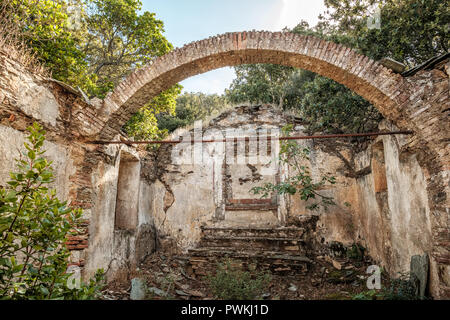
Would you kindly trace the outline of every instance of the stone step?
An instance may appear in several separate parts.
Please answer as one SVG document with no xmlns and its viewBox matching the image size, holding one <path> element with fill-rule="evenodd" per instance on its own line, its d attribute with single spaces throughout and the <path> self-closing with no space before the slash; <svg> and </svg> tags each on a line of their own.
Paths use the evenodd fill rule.
<svg viewBox="0 0 450 320">
<path fill-rule="evenodd" d="M 262 270 L 269 270 L 274 273 L 289 274 L 305 273 L 312 261 L 306 255 L 306 251 L 304 238 L 305 228 L 293 226 L 288 227 L 272 226 L 252 226 L 248 224 L 244 227 L 218 224 L 214 226 L 201 226 L 202 234 L 199 247 L 188 250 L 187 259 L 195 274 L 200 275 L 204 275 L 214 271 L 216 267 L 217 262 L 224 258 L 229 258 L 246 268 L 256 268 Z"/>
<path fill-rule="evenodd" d="M 301 239 L 304 233 L 304 229 L 296 227 L 202 227 L 202 237 L 244 237 L 267 238 L 280 238 Z"/>
<path fill-rule="evenodd" d="M 230 257 L 238 257 L 247 258 L 258 257 L 269 259 L 280 259 L 292 261 L 311 262 L 311 260 L 305 256 L 301 254 L 292 254 L 280 253 L 279 251 L 263 250 L 255 250 L 250 248 L 249 250 L 242 250 L 238 251 L 228 247 L 198 247 L 200 248 L 189 249 L 188 252 L 190 256 L 209 256 L 226 255 L 230 255 Z"/>
<path fill-rule="evenodd" d="M 260 270 L 269 270 L 274 273 L 288 274 L 289 273 L 303 273 L 307 271 L 309 266 L 312 261 L 303 255 L 297 254 L 285 254 L 277 251 L 259 250 L 245 250 L 239 251 L 233 250 L 227 247 L 204 247 L 189 250 L 189 263 L 197 275 L 204 275 L 209 271 L 214 270 L 218 261 L 222 258 L 230 258 L 239 263 L 246 268 L 253 266 Z"/>
<path fill-rule="evenodd" d="M 298 238 L 282 237 L 271 237 L 249 236 L 203 236 L 199 247 L 230 247 L 238 250 L 247 249 L 259 249 L 295 253 L 306 253 L 304 248 L 305 244 L 303 240 Z"/>
<path fill-rule="evenodd" d="M 218 222 L 216 226 L 219 227 L 228 227 L 251 226 L 256 228 L 259 227 L 270 227 L 275 228 L 279 226 L 279 221 L 277 212 L 272 210 L 261 210 L 246 208 L 236 208 L 233 210 L 225 210 L 224 215 L 224 219 Z"/>
<path fill-rule="evenodd" d="M 226 211 L 275 211 L 279 208 L 278 207 L 277 205 L 227 205 L 225 208 Z"/>
</svg>

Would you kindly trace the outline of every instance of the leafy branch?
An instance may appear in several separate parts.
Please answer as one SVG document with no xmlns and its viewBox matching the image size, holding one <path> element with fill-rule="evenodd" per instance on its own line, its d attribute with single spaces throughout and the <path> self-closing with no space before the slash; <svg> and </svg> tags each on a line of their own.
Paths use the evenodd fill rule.
<svg viewBox="0 0 450 320">
<path fill-rule="evenodd" d="M 81 209 L 72 209 L 58 199 L 55 190 L 50 190 L 48 186 L 54 181 L 51 163 L 43 156 L 45 152 L 42 148 L 45 140 L 45 133 L 37 123 L 27 129 L 31 132 L 24 144 L 25 150 L 17 160 L 17 171 L 10 173 L 11 180 L 7 182 L 8 186 L 0 189 L 0 299 L 89 299 L 97 297 L 101 287 L 102 271 L 100 270 L 89 284 L 82 284 L 80 288 L 69 288 L 68 284 L 71 274 L 66 272 L 68 264 L 69 252 L 65 245 L 66 238 L 81 220 L 82 213 Z"/>
<path fill-rule="evenodd" d="M 250 191 L 261 196 L 263 198 L 267 198 L 270 194 L 274 192 L 280 195 L 290 194 L 291 195 L 299 194 L 301 200 L 306 201 L 317 199 L 317 201 L 305 207 L 310 210 L 317 210 L 321 206 L 326 209 L 329 205 L 336 205 L 332 197 L 326 196 L 318 192 L 327 184 L 335 184 L 336 180 L 334 176 L 322 175 L 318 182 L 314 182 L 308 165 L 310 152 L 308 148 L 300 146 L 296 141 L 290 140 L 282 140 L 280 148 L 279 163 L 288 165 L 292 173 L 286 180 L 275 184 L 271 183 L 267 183 L 262 186 L 253 187 Z M 293 129 L 293 125 L 288 125 L 282 128 L 283 136 L 289 136 Z"/>
</svg>

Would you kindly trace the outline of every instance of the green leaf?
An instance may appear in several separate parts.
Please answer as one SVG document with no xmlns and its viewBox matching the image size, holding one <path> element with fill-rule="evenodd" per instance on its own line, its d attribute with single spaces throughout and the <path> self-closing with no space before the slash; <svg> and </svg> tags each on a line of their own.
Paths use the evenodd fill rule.
<svg viewBox="0 0 450 320">
<path fill-rule="evenodd" d="M 35 154 L 34 150 L 30 150 L 27 155 L 28 155 L 28 157 L 32 160 L 34 160 L 36 156 L 36 152 Z"/>
</svg>

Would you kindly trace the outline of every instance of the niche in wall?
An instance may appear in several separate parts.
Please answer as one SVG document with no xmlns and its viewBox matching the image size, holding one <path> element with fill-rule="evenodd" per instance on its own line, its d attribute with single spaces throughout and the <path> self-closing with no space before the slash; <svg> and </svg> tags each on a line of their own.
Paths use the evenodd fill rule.
<svg viewBox="0 0 450 320">
<path fill-rule="evenodd" d="M 374 189 L 375 193 L 386 192 L 387 190 L 386 168 L 385 164 L 384 149 L 383 142 L 381 141 L 372 146 L 372 154 L 371 169 L 373 177 L 374 183 Z"/>
<path fill-rule="evenodd" d="M 117 194 L 115 212 L 115 230 L 135 230 L 138 224 L 138 208 L 139 194 L 140 172 L 140 163 L 138 159 L 129 153 L 122 150 L 120 156 L 119 172 L 117 186 Z"/>
<path fill-rule="evenodd" d="M 372 173 L 375 197 L 378 208 L 376 216 L 372 216 L 372 224 L 377 227 L 376 236 L 374 232 L 372 242 L 377 244 L 378 249 L 377 250 L 383 261 L 391 261 L 392 257 L 391 238 L 391 232 L 392 226 L 388 197 L 388 189 L 386 171 L 386 165 L 383 141 L 380 141 L 373 145 L 372 150 L 371 169 Z"/>
</svg>

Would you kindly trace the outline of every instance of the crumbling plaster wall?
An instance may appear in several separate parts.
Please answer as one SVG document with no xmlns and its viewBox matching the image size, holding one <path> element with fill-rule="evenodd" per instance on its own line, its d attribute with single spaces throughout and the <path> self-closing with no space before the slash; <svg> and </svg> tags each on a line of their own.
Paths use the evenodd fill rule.
<svg viewBox="0 0 450 320">
<path fill-rule="evenodd" d="M 333 146 L 319 142 L 309 141 L 299 142 L 311 149 L 310 161 L 312 176 L 319 178 L 323 173 L 336 176 L 336 184 L 320 192 L 334 198 L 336 206 L 329 206 L 327 210 L 322 208 L 314 213 L 319 215 L 317 236 L 326 243 L 337 241 L 347 245 L 358 242 L 368 249 L 368 254 L 394 277 L 400 272 L 409 272 L 411 256 L 427 253 L 431 256 L 433 245 L 431 214 L 425 172 L 417 159 L 417 155 L 409 149 L 411 137 L 404 135 L 394 135 L 392 136 L 380 136 L 370 141 L 363 151 L 355 152 L 347 145 L 333 141 Z M 430 258 L 430 289 L 433 295 L 437 295 L 439 286 L 439 270 L 435 261 Z M 295 196 L 288 199 L 290 216 L 305 214 L 306 203 Z M 387 121 L 380 123 L 380 130 L 395 131 L 399 129 Z"/>
<path fill-rule="evenodd" d="M 16 169 L 16 161 L 24 150 L 24 143 L 28 134 L 25 129 L 35 121 L 39 121 L 47 129 L 49 138 L 44 144 L 45 155 L 53 162 L 54 175 L 55 181 L 52 186 L 57 188 L 57 196 L 67 200 L 70 190 L 69 179 L 75 170 L 72 158 L 72 147 L 66 144 L 63 137 L 56 137 L 65 119 L 65 112 L 64 107 L 58 99 L 57 93 L 52 90 L 51 83 L 46 82 L 41 78 L 33 75 L 28 72 L 19 64 L 2 56 L 0 60 L 0 174 L 0 185 L 6 186 L 6 182 L 10 179 L 9 172 Z"/>
<path fill-rule="evenodd" d="M 432 234 L 425 175 L 414 153 L 410 153 L 407 148 L 411 137 L 404 135 L 381 136 L 362 143 L 358 150 L 347 140 L 298 140 L 299 144 L 311 150 L 309 164 L 312 178 L 318 181 L 324 174 L 336 177 L 336 183 L 323 188 L 320 193 L 333 198 L 336 204 L 313 211 L 306 209 L 307 204 L 297 195 L 284 197 L 284 201 L 278 201 L 277 206 L 286 206 L 287 223 L 295 223 L 296 218 L 309 214 L 318 215 L 317 240 L 325 244 L 337 241 L 349 246 L 357 242 L 363 244 L 375 261 L 388 270 L 394 277 L 399 272 L 409 271 L 409 263 L 412 255 L 430 253 L 432 248 Z M 182 250 L 196 245 L 199 239 L 201 225 L 224 225 L 221 221 L 216 219 L 217 203 L 213 202 L 217 191 L 214 186 L 214 171 L 211 166 L 199 165 L 174 165 L 165 161 L 163 174 L 150 185 L 147 198 L 151 199 L 151 209 L 157 232 L 166 237 L 173 238 Z M 254 129 L 263 124 L 280 127 L 294 120 L 267 106 L 254 108 L 240 107 L 225 113 L 210 123 L 209 129 L 216 128 L 223 130 L 229 127 L 247 126 Z M 234 212 L 244 218 L 239 220 L 240 226 L 248 226 L 255 220 L 259 220 L 260 224 L 271 221 L 270 217 L 258 211 Z M 432 291 L 438 288 L 437 268 L 432 260 L 430 277 Z M 396 127 L 386 121 L 379 126 L 381 130 L 396 131 Z M 295 135 L 305 135 L 304 127 L 298 123 L 295 127 Z M 168 158 L 170 148 L 159 152 Z M 253 182 L 253 186 L 262 185 L 262 180 Z M 288 168 L 287 176 L 294 174 L 292 168 Z M 247 181 L 248 177 L 243 176 L 240 180 Z M 279 220 L 277 224 L 282 225 L 286 222 Z"/>
<path fill-rule="evenodd" d="M 0 172 L 1 176 L 0 184 L 5 185 L 6 173 L 13 169 L 14 148 L 20 145 L 26 133 L 26 127 L 36 121 L 40 122 L 46 130 L 48 156 L 55 161 L 56 179 L 55 185 L 61 197 L 67 196 L 70 204 L 85 209 L 85 231 L 67 241 L 72 253 L 71 263 L 81 267 L 86 263 L 85 274 L 90 276 L 98 267 L 109 268 L 112 274 L 123 266 L 128 268 L 133 257 L 143 256 L 155 246 L 152 224 L 156 219 L 154 213 L 159 194 L 153 192 L 154 184 L 144 177 L 140 183 L 139 191 L 138 231 L 128 233 L 121 231 L 106 235 L 111 232 L 111 212 L 115 211 L 115 188 L 119 164 L 113 161 L 119 151 L 89 143 L 104 127 L 113 111 L 108 103 L 96 99 L 88 100 L 76 90 L 54 80 L 31 74 L 20 65 L 2 54 L 0 60 L 0 127 L 2 139 Z M 342 178 L 342 183 L 347 189 L 341 193 L 335 193 L 335 198 L 349 202 L 350 206 L 341 208 L 359 219 L 353 219 L 356 230 L 355 235 L 366 241 L 371 254 L 387 264 L 392 263 L 400 268 L 406 265 L 407 255 L 414 252 L 429 252 L 431 262 L 431 289 L 434 297 L 450 297 L 449 220 L 449 150 L 448 145 L 449 65 L 448 61 L 432 70 L 423 70 L 412 76 L 401 81 L 408 88 L 394 95 L 402 108 L 383 109 L 384 114 L 401 128 L 414 129 L 416 134 L 406 142 L 397 144 L 387 141 L 383 144 L 386 167 L 386 190 L 402 190 L 402 195 L 407 192 L 414 199 L 413 206 L 400 196 L 372 192 L 376 187 L 368 173 L 362 171 L 354 184 Z M 350 232 L 332 231 L 326 238 L 348 240 Z M 363 215 L 362 207 L 374 208 L 382 199 L 388 199 L 379 210 L 369 210 Z M 323 222 L 324 232 L 328 232 L 326 226 L 337 225 L 338 218 L 334 223 L 331 215 L 322 214 L 323 219 L 330 217 L 330 223 Z M 380 222 L 382 231 L 375 236 L 373 230 L 376 221 Z M 169 193 L 164 202 L 157 204 L 162 208 L 173 201 Z M 424 235 L 424 240 L 422 244 L 413 233 Z M 108 133 L 110 137 L 117 138 L 118 131 Z M 431 224 L 431 244 L 427 241 Z M 423 180 L 426 186 L 426 193 L 422 192 Z M 299 205 L 295 213 L 304 212 Z M 368 157 L 364 166 L 372 161 Z M 134 255 L 133 250 L 144 253 Z M 407 241 L 400 242 L 406 234 Z M 404 193 L 400 186 L 407 186 Z M 404 209 L 412 211 L 405 215 Z M 398 86 L 392 85 L 394 91 Z"/>
<path fill-rule="evenodd" d="M 141 156 L 137 150 L 126 146 L 110 145 L 104 148 L 105 160 L 98 163 L 92 175 L 94 204 L 91 209 L 93 213 L 90 223 L 90 235 L 87 253 L 89 257 L 84 272 L 84 277 L 90 277 L 99 268 L 104 268 L 109 281 L 116 280 L 127 280 L 132 272 L 137 268 L 139 263 L 155 250 L 156 242 L 151 213 L 152 208 L 148 204 L 148 199 L 144 191 L 150 188 L 145 182 L 140 180 Z M 136 161 L 135 171 L 130 176 L 137 177 L 138 181 L 130 183 L 119 183 L 119 175 L 121 164 L 131 160 Z M 119 207 L 117 203 L 119 188 L 125 188 L 123 197 L 131 202 L 122 204 L 130 209 L 126 216 L 122 217 L 129 224 L 124 228 L 117 218 Z M 125 195 L 131 195 L 128 199 Z M 136 210 L 132 210 L 136 206 Z"/>
<path fill-rule="evenodd" d="M 425 173 L 416 156 L 408 147 L 412 139 L 405 135 L 395 135 L 391 136 L 380 136 L 370 142 L 363 151 L 356 152 L 347 144 L 341 144 L 334 140 L 332 144 L 316 141 L 300 141 L 299 143 L 311 149 L 310 162 L 312 176 L 317 179 L 324 174 L 336 176 L 336 184 L 320 191 L 323 195 L 332 196 L 337 204 L 326 209 L 322 208 L 312 213 L 319 216 L 317 236 L 319 241 L 326 243 L 337 241 L 347 245 L 358 242 L 366 247 L 370 256 L 393 276 L 398 276 L 399 272 L 409 272 L 411 256 L 427 253 L 431 256 L 433 245 L 431 214 Z M 306 203 L 297 196 L 289 196 L 287 200 L 290 218 L 307 213 Z M 435 261 L 430 258 L 430 289 L 433 295 L 437 295 L 439 286 L 439 270 Z M 385 120 L 380 125 L 380 130 L 394 131 L 399 129 Z"/>
<path fill-rule="evenodd" d="M 46 131 L 46 140 L 43 147 L 46 156 L 52 163 L 54 174 L 54 181 L 50 186 L 56 189 L 58 197 L 62 200 L 67 200 L 73 205 L 77 205 L 73 195 L 77 193 L 78 182 L 82 182 L 77 175 L 80 156 L 84 151 L 83 144 L 80 140 L 80 132 L 77 128 L 77 123 L 72 120 L 72 113 L 82 109 L 86 103 L 82 97 L 73 89 L 57 82 L 28 72 L 21 64 L 1 54 L 0 59 L 0 185 L 6 186 L 6 182 L 10 179 L 9 172 L 16 169 L 16 163 L 15 159 L 19 158 L 20 153 L 24 151 L 24 143 L 28 134 L 26 128 L 36 122 L 40 123 Z M 86 210 L 80 234 L 68 240 L 67 245 L 71 251 L 70 264 L 79 268 L 83 266 L 86 260 L 85 249 L 88 245 L 88 235 L 87 226 L 90 212 Z"/>
<path fill-rule="evenodd" d="M 229 221 L 228 216 L 233 215 L 225 211 L 227 193 L 225 179 L 225 144 L 204 144 L 202 155 L 204 163 L 176 163 L 172 158 L 173 146 L 164 146 L 156 152 L 155 157 L 143 168 L 143 175 L 148 184 L 147 193 L 144 197 L 148 203 L 146 207 L 152 212 L 152 219 L 160 238 L 168 237 L 175 241 L 181 250 L 194 246 L 200 238 L 200 226 L 216 224 L 221 220 Z M 280 121 L 284 121 L 283 117 L 270 106 L 263 108 L 242 107 L 227 112 L 211 120 L 209 124 L 201 129 L 201 136 L 206 139 L 208 134 L 219 133 L 223 135 L 215 138 L 225 138 L 227 130 L 239 129 L 248 132 L 262 126 L 275 128 L 279 128 Z M 251 178 L 251 170 L 247 170 L 248 176 L 243 176 L 240 183 L 236 181 L 230 183 L 235 187 L 234 193 L 243 196 L 249 193 L 250 187 L 244 182 Z M 174 133 L 169 139 L 174 139 L 188 131 L 194 139 L 194 130 L 182 130 Z M 195 155 L 193 147 L 185 149 L 185 153 Z M 261 215 L 258 211 L 252 215 Z M 191 161 L 196 161 L 194 156 Z M 273 219 L 276 220 L 276 212 Z M 265 179 L 261 177 L 261 182 Z"/>
<path fill-rule="evenodd" d="M 426 185 L 426 179 L 423 168 L 419 165 L 416 155 L 402 149 L 408 142 L 405 136 L 379 136 L 367 149 L 356 156 L 357 168 L 371 167 L 371 173 L 357 179 L 358 189 L 360 200 L 359 214 L 355 219 L 357 234 L 368 249 L 371 256 L 382 265 L 392 276 L 396 276 L 399 272 L 409 272 L 410 256 L 415 255 L 431 254 L 433 245 L 430 210 Z M 385 164 L 381 169 L 385 171 L 385 188 L 377 188 L 377 173 L 374 164 L 374 146 L 378 146 L 383 153 Z M 437 276 L 438 272 L 435 262 L 431 259 L 430 281 L 432 290 L 436 290 L 438 282 Z M 382 122 L 382 129 L 395 130 L 394 125 Z"/>
<path fill-rule="evenodd" d="M 174 171 L 170 170 L 152 184 L 145 197 L 150 199 L 150 205 L 155 227 L 161 239 L 168 237 L 174 240 L 179 248 L 185 248 L 193 246 L 200 237 L 200 226 L 206 224 L 212 220 L 216 207 L 214 201 L 212 186 L 213 181 L 211 168 L 208 166 L 198 166 L 194 169 L 187 165 L 183 165 Z"/>
<path fill-rule="evenodd" d="M 48 141 L 44 141 L 43 150 L 46 150 L 45 155 L 49 161 L 52 161 L 52 167 L 54 171 L 54 182 L 51 187 L 56 188 L 57 196 L 61 199 L 67 199 L 69 194 L 69 178 L 75 171 L 69 148 L 61 144 Z M 27 133 L 25 132 L 18 131 L 10 127 L 0 125 L 0 185 L 6 186 L 6 182 L 10 180 L 10 172 L 17 169 L 16 159 L 20 158 L 22 152 L 24 152 L 24 142 L 26 142 Z"/>
<path fill-rule="evenodd" d="M 271 206 L 274 200 L 279 212 L 253 210 L 252 205 L 257 205 L 260 195 L 251 196 L 250 187 L 261 186 L 266 182 L 276 182 L 274 177 L 279 176 L 292 174 L 291 170 L 280 167 L 267 171 L 268 176 L 260 175 L 267 168 L 265 164 L 252 165 L 253 170 L 239 170 L 243 165 L 227 165 L 233 170 L 233 174 L 224 170 L 225 155 L 221 154 L 219 162 L 206 164 L 178 165 L 171 162 L 172 147 L 163 147 L 156 154 L 156 159 L 144 169 L 144 175 L 150 170 L 160 167 L 159 174 L 151 173 L 152 178 L 147 178 L 150 187 L 146 196 L 158 234 L 173 238 L 182 250 L 194 246 L 199 239 L 201 225 L 215 226 L 238 225 L 282 225 L 286 223 L 286 214 L 293 219 L 298 215 L 312 214 L 306 208 L 307 204 L 297 196 L 282 197 L 272 200 L 268 199 L 263 205 Z M 352 157 L 352 150 L 349 144 L 332 142 L 332 144 L 303 140 L 298 142 L 311 150 L 309 165 L 312 177 L 317 180 L 324 174 L 336 177 L 336 184 L 321 190 L 322 194 L 333 197 L 338 205 L 312 212 L 319 215 L 320 236 L 326 241 L 338 241 L 350 244 L 355 241 L 355 234 L 353 218 L 359 209 L 359 203 L 354 168 L 343 162 L 342 158 L 351 163 Z M 239 128 L 248 133 L 255 132 L 259 129 L 281 129 L 284 125 L 298 121 L 269 106 L 239 107 L 224 113 L 210 122 L 203 132 L 216 129 L 222 132 L 235 128 Z M 247 205 L 245 210 L 233 210 L 231 201 Z M 304 127 L 298 123 L 295 127 L 295 135 L 305 135 Z M 272 159 L 278 159 L 278 153 L 267 155 Z M 247 148 L 246 163 L 250 154 Z M 210 157 L 206 151 L 203 157 Z M 210 144 L 204 144 L 205 149 Z"/>
<path fill-rule="evenodd" d="M 4 187 L 9 179 L 9 172 L 15 169 L 15 160 L 19 155 L 19 150 L 24 150 L 23 143 L 27 135 L 26 128 L 35 122 L 40 123 L 46 131 L 46 140 L 43 147 L 46 151 L 45 156 L 53 162 L 54 176 L 55 180 L 52 184 L 61 200 L 67 200 L 70 206 L 83 208 L 83 221 L 79 233 L 73 236 L 69 236 L 66 243 L 71 253 L 69 264 L 73 271 L 87 279 L 93 275 L 98 268 L 108 270 L 107 276 L 111 279 L 127 275 L 137 262 L 155 249 L 155 237 L 150 218 L 150 211 L 146 211 L 142 203 L 138 204 L 141 208 L 135 230 L 114 230 L 117 182 L 121 149 L 133 155 L 139 164 L 141 155 L 133 148 L 118 145 L 106 147 L 89 143 L 86 137 L 92 133 L 92 124 L 97 123 L 97 131 L 101 126 L 96 115 L 99 111 L 98 99 L 88 100 L 78 91 L 60 82 L 30 73 L 19 63 L 1 54 L 0 59 L 0 185 Z M 91 124 L 86 125 L 87 118 Z"/>
<path fill-rule="evenodd" d="M 318 183 L 323 176 L 335 177 L 335 184 L 327 184 L 319 190 L 320 194 L 332 198 L 336 205 L 320 206 L 315 210 L 311 210 L 306 207 L 314 203 L 320 203 L 320 198 L 312 199 L 306 202 L 300 199 L 300 195 L 288 196 L 286 200 L 289 215 L 293 223 L 298 216 L 309 214 L 318 215 L 319 219 L 317 225 L 317 237 L 319 242 L 327 243 L 335 241 L 348 245 L 354 242 L 355 228 L 353 221 L 353 216 L 359 212 L 358 203 L 359 199 L 357 191 L 355 177 L 356 173 L 352 162 L 353 152 L 350 144 L 344 141 L 332 140 L 328 141 L 324 140 L 301 140 L 297 142 L 310 150 L 309 160 L 305 163 L 309 168 L 314 183 Z M 289 167 L 289 177 L 295 174 L 293 169 Z M 297 135 L 306 135 L 304 131 L 298 131 Z"/>
</svg>

